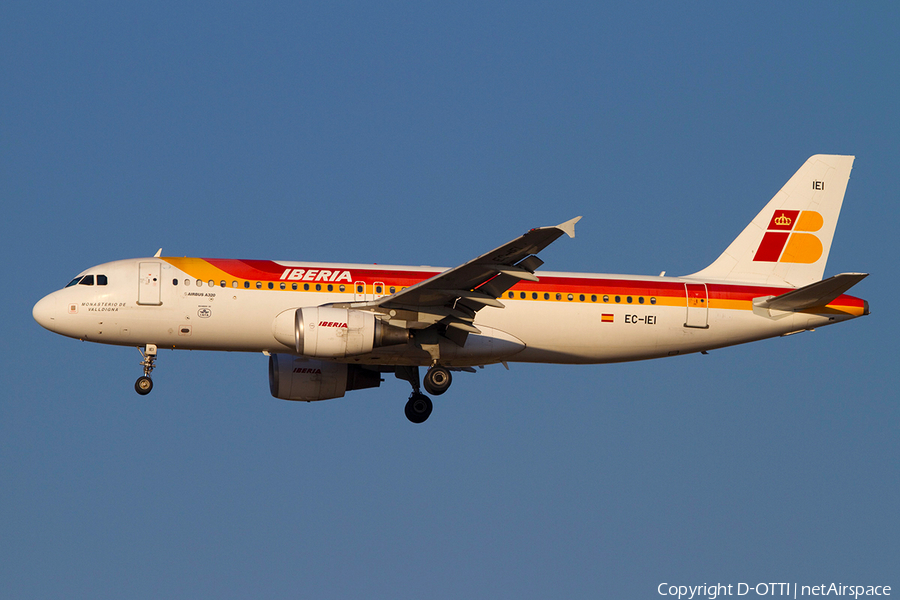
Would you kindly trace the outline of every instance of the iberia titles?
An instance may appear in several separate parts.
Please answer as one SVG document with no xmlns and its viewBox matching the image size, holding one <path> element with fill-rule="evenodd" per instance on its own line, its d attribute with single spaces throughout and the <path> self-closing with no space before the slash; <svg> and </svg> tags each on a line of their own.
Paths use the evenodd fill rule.
<svg viewBox="0 0 900 600">
<path fill-rule="evenodd" d="M 288 268 L 280 275 L 279 280 L 339 282 L 341 281 L 352 282 L 353 280 L 350 271 L 346 270 L 340 271 L 336 270 L 316 269 L 298 269 Z"/>
</svg>

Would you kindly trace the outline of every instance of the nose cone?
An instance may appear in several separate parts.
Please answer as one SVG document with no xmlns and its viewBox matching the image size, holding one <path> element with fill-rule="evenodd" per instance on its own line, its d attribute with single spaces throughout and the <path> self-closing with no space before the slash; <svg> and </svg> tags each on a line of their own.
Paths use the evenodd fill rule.
<svg viewBox="0 0 900 600">
<path fill-rule="evenodd" d="M 33 318 L 43 327 L 51 331 L 55 331 L 55 325 L 58 318 L 58 300 L 55 294 L 50 294 L 36 303 L 33 309 Z"/>
</svg>

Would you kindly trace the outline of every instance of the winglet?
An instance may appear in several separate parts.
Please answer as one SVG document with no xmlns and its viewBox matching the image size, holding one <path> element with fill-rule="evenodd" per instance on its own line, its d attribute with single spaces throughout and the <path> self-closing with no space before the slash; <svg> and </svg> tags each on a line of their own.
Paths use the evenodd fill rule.
<svg viewBox="0 0 900 600">
<path fill-rule="evenodd" d="M 575 238 L 575 224 L 583 217 L 579 216 L 556 226 L 556 228 L 561 230 L 565 233 L 571 238 Z"/>
</svg>

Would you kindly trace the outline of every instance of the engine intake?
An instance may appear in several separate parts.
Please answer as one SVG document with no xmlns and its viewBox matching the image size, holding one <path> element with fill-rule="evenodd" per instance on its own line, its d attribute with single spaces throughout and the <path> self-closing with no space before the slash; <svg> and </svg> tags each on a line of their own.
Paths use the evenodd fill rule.
<svg viewBox="0 0 900 600">
<path fill-rule="evenodd" d="M 374 348 L 407 343 L 409 336 L 408 330 L 387 324 L 376 318 L 373 313 L 349 309 L 329 307 L 311 307 L 287 310 L 277 316 L 273 325 L 273 332 L 276 339 L 284 345 L 294 348 L 297 353 L 304 356 L 327 358 L 342 358 L 371 352 Z"/>
</svg>

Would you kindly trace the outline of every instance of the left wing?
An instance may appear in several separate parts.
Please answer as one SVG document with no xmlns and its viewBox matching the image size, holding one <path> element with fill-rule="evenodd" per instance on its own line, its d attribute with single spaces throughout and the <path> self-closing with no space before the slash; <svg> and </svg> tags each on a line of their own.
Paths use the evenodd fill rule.
<svg viewBox="0 0 900 600">
<path fill-rule="evenodd" d="M 582 217 L 577 217 L 559 225 L 534 229 L 499 247 L 460 266 L 450 269 L 391 295 L 367 302 L 346 303 L 347 308 L 372 310 L 390 315 L 391 323 L 414 329 L 424 329 L 437 324 L 446 337 L 462 346 L 468 333 L 480 333 L 473 323 L 476 312 L 486 306 L 504 308 L 497 298 L 520 280 L 539 281 L 533 272 L 544 263 L 535 255 L 564 234 L 574 237 L 574 226 Z"/>
</svg>

